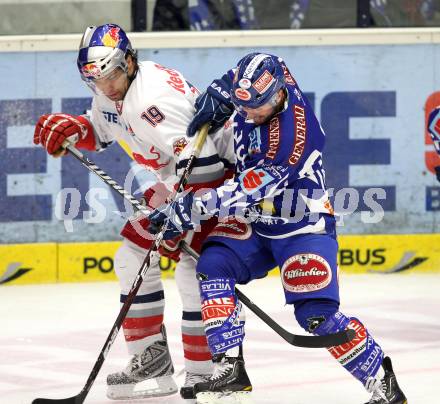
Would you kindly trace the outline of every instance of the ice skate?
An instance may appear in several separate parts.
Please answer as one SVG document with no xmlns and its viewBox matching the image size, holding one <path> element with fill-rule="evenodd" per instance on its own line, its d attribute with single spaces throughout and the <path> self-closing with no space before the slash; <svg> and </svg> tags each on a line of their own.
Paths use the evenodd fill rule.
<svg viewBox="0 0 440 404">
<path fill-rule="evenodd" d="M 252 390 L 252 386 L 245 369 L 245 365 L 240 346 L 240 354 L 235 357 L 229 356 L 226 354 L 222 354 L 213 359 L 215 363 L 214 368 L 214 373 L 208 381 L 195 384 L 193 389 L 197 404 L 233 403 L 251 403 L 250 393 Z"/>
<path fill-rule="evenodd" d="M 162 326 L 163 340 L 156 341 L 150 346 L 145 349 L 142 353 L 134 355 L 131 359 L 125 370 L 108 375 L 107 380 L 107 397 L 116 400 L 146 398 L 170 395 L 176 393 L 178 389 L 173 377 L 174 370 L 167 344 L 165 330 Z"/>
<path fill-rule="evenodd" d="M 391 360 L 389 357 L 384 357 L 382 364 L 385 374 L 383 378 L 379 380 L 372 379 L 367 382 L 367 389 L 374 394 L 366 404 L 407 404 L 408 402 L 404 394 L 397 383 L 396 377 L 393 371 Z"/>
<path fill-rule="evenodd" d="M 185 380 L 184 384 L 181 388 L 180 390 L 180 394 L 183 399 L 195 399 L 193 388 L 195 384 L 209 381 L 211 377 L 211 374 L 199 374 L 190 372 L 186 372 Z"/>
</svg>

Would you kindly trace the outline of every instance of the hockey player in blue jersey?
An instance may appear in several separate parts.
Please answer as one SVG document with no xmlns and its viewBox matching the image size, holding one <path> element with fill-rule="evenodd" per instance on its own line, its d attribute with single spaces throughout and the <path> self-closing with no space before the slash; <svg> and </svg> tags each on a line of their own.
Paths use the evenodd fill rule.
<svg viewBox="0 0 440 404">
<path fill-rule="evenodd" d="M 384 404 L 406 404 L 407 400 L 398 385 L 389 359 L 360 320 L 339 312 L 339 293 L 337 259 L 338 246 L 335 228 L 335 219 L 325 184 L 325 175 L 322 159 L 325 135 L 310 105 L 282 60 L 274 55 L 252 53 L 240 60 L 237 67 L 213 82 L 197 100 L 196 113 L 188 129 L 190 136 L 205 122 L 211 122 L 211 131 L 219 128 L 233 114 L 236 158 L 235 177 L 219 187 L 194 194 L 190 193 L 180 195 L 175 203 L 156 210 L 149 218 L 157 227 L 167 220 L 166 237 L 172 237 L 179 232 L 193 228 L 202 221 L 213 216 L 219 216 L 222 220 L 207 239 L 197 266 L 200 282 L 203 318 L 209 346 L 216 362 L 216 369 L 210 381 L 194 385 L 194 392 L 200 402 L 212 402 L 224 393 L 241 395 L 253 390 L 245 369 L 242 348 L 245 333 L 242 307 L 234 292 L 234 284 L 244 284 L 254 279 L 264 277 L 271 268 L 279 265 L 286 303 L 294 306 L 296 320 L 307 331 L 316 335 L 324 335 L 352 328 L 357 334 L 350 343 L 328 348 L 331 355 L 372 393 L 369 403 Z"/>
</svg>

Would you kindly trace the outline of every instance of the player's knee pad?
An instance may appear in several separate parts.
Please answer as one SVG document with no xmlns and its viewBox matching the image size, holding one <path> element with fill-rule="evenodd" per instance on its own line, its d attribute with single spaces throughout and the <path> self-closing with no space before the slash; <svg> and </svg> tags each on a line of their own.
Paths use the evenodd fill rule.
<svg viewBox="0 0 440 404">
<path fill-rule="evenodd" d="M 224 245 L 219 243 L 208 244 L 207 247 L 201 255 L 197 265 L 197 272 L 205 275 L 208 279 L 223 278 L 236 278 L 235 270 L 242 267 L 243 265 L 233 251 Z"/>
<path fill-rule="evenodd" d="M 128 241 L 124 240 L 122 244 L 116 252 L 114 258 L 114 264 L 115 272 L 117 276 L 123 293 L 128 293 L 133 283 L 133 282 L 141 267 L 145 258 L 147 251 Z M 148 270 L 144 281 L 138 293 L 150 293 L 162 289 L 160 268 L 157 259 L 153 259 L 152 263 Z"/>
<path fill-rule="evenodd" d="M 302 328 L 311 333 L 315 333 L 315 330 L 328 319 L 332 317 L 334 313 L 338 311 L 339 304 L 336 300 L 322 299 L 309 299 L 296 302 L 295 305 L 295 315 L 296 319 Z"/>
<path fill-rule="evenodd" d="M 209 347 L 213 355 L 220 353 L 225 352 L 229 349 L 242 344 L 244 337 L 244 319 L 241 315 L 242 306 L 235 294 L 235 280 L 228 278 L 216 278 L 218 279 L 204 280 L 200 280 L 200 286 L 202 301 L 202 316 Z"/>
</svg>

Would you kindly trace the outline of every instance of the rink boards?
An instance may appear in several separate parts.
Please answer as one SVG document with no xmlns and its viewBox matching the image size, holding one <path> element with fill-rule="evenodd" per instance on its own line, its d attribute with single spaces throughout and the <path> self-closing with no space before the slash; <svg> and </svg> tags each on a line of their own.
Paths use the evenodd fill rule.
<svg viewBox="0 0 440 404">
<path fill-rule="evenodd" d="M 90 243 L 45 243 L 0 245 L 0 285 L 69 282 L 77 282 L 112 281 L 116 279 L 113 267 L 113 256 L 121 242 L 92 242 Z M 424 272 L 440 272 L 440 234 L 419 234 L 417 235 L 345 235 L 339 236 L 339 244 L 338 261 L 341 270 L 348 273 L 362 273 L 373 272 L 381 274 Z M 161 265 L 163 277 L 173 277 L 175 263 L 162 256 Z M 276 276 L 278 270 L 274 270 L 269 274 Z"/>
</svg>

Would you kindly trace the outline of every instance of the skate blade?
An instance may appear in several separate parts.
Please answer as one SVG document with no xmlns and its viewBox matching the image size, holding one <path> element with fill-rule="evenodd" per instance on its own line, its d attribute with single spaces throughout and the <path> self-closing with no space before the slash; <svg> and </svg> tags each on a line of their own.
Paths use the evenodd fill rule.
<svg viewBox="0 0 440 404">
<path fill-rule="evenodd" d="M 253 404 L 252 398 L 250 392 L 241 391 L 239 392 L 201 392 L 196 395 L 196 404 Z"/>
<path fill-rule="evenodd" d="M 115 400 L 129 400 L 155 397 L 168 396 L 177 393 L 178 388 L 172 376 L 157 377 L 159 378 L 148 379 L 135 384 L 113 385 L 108 385 L 107 394 L 107 398 Z"/>
</svg>

